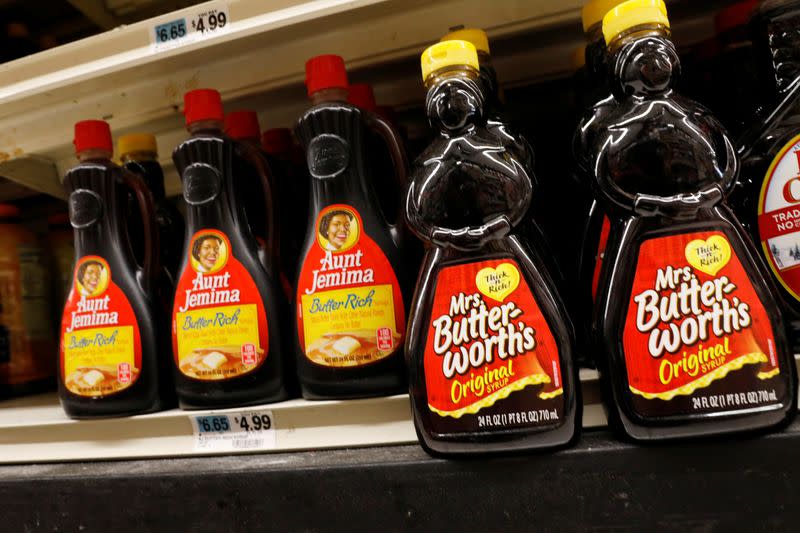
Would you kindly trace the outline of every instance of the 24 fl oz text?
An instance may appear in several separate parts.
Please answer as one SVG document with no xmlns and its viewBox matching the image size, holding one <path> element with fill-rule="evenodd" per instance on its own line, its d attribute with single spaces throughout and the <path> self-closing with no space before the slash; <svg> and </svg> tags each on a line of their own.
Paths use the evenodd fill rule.
<svg viewBox="0 0 800 533">
<path fill-rule="evenodd" d="M 753 391 L 692 397 L 692 408 L 695 410 L 718 409 L 735 409 L 739 407 L 748 407 L 777 402 L 777 396 L 774 389 L 767 390 L 762 389 Z"/>
<path fill-rule="evenodd" d="M 484 415 L 478 415 L 478 427 L 495 427 L 516 426 L 520 425 L 549 423 L 558 421 L 559 417 L 558 413 L 556 409 L 537 409 L 539 410 L 520 411 L 516 411 L 504 413 Z"/>
</svg>

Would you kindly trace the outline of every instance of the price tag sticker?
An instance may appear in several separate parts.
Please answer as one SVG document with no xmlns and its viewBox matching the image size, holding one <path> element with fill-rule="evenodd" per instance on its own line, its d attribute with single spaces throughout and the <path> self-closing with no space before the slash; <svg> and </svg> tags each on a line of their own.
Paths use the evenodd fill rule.
<svg viewBox="0 0 800 533">
<path fill-rule="evenodd" d="M 276 434 L 274 417 L 271 411 L 265 410 L 207 415 L 198 415 L 190 416 L 193 429 L 195 451 L 231 452 L 240 451 L 273 449 L 276 445 Z"/>
<path fill-rule="evenodd" d="M 216 3 L 206 4 L 183 17 L 153 26 L 151 30 L 151 40 L 153 51 L 159 51 L 174 48 L 218 35 L 230 30 L 230 18 L 227 4 L 217 2 Z"/>
</svg>

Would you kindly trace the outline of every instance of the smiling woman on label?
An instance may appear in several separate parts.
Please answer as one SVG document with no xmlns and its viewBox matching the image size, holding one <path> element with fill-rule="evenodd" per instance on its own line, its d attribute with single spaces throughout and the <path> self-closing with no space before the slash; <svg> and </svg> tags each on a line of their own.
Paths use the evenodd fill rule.
<svg viewBox="0 0 800 533">
<path fill-rule="evenodd" d="M 105 268 L 98 260 L 90 260 L 83 263 L 79 268 L 76 276 L 78 281 L 80 294 L 87 296 L 94 296 L 102 292 L 102 280 Z"/>
<path fill-rule="evenodd" d="M 225 245 L 222 239 L 216 235 L 212 234 L 204 234 L 197 237 L 192 244 L 192 261 L 194 269 L 198 272 L 205 273 L 212 273 L 218 271 L 225 265 L 227 252 Z"/>
<path fill-rule="evenodd" d="M 344 251 L 352 247 L 358 239 L 358 224 L 353 213 L 344 209 L 332 209 L 320 216 L 318 227 L 319 239 L 319 244 L 325 251 L 340 252 Z"/>
</svg>

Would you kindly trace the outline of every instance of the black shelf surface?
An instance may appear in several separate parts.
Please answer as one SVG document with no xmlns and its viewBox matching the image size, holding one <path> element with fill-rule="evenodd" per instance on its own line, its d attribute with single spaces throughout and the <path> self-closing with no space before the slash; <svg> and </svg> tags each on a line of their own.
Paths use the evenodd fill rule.
<svg viewBox="0 0 800 533">
<path fill-rule="evenodd" d="M 607 430 L 586 431 L 575 447 L 558 452 L 453 461 L 431 458 L 416 445 L 236 456 L 8 466 L 0 467 L 1 531 L 376 531 L 416 530 L 429 531 L 570 531 L 578 530 L 791 531 L 800 523 L 800 423 L 796 422 L 780 434 L 642 446 L 620 442 Z"/>
</svg>

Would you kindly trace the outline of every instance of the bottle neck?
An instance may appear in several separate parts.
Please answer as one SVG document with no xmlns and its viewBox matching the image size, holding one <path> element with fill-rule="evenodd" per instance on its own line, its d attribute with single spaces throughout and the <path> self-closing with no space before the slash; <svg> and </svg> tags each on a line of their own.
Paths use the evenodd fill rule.
<svg viewBox="0 0 800 533">
<path fill-rule="evenodd" d="M 456 78 L 464 78 L 474 80 L 479 80 L 479 72 L 470 66 L 462 65 L 454 65 L 432 72 L 425 81 L 425 87 L 430 90 L 433 87 L 445 81 Z"/>
<path fill-rule="evenodd" d="M 139 151 L 122 154 L 120 157 L 120 159 L 123 164 L 130 162 L 137 161 L 141 162 L 150 161 L 157 161 L 157 154 L 152 152 L 146 151 Z"/>
<path fill-rule="evenodd" d="M 204 120 L 198 120 L 187 125 L 187 131 L 193 135 L 206 132 L 213 133 L 222 133 L 223 129 L 223 122 L 216 119 L 206 119 Z"/>
<path fill-rule="evenodd" d="M 348 97 L 348 92 L 346 88 L 333 87 L 331 88 L 322 89 L 310 95 L 310 100 L 313 106 L 315 105 L 327 102 L 346 102 Z"/>
<path fill-rule="evenodd" d="M 642 24 L 644 25 L 635 26 L 619 34 L 607 44 L 609 53 L 613 55 L 615 53 L 627 44 L 634 41 L 648 37 L 658 37 L 670 39 L 671 35 L 670 29 L 661 24 Z"/>
<path fill-rule="evenodd" d="M 96 148 L 87 149 L 77 153 L 76 156 L 80 162 L 90 161 L 95 160 L 110 160 L 113 154 L 112 152 L 106 149 Z"/>
</svg>

